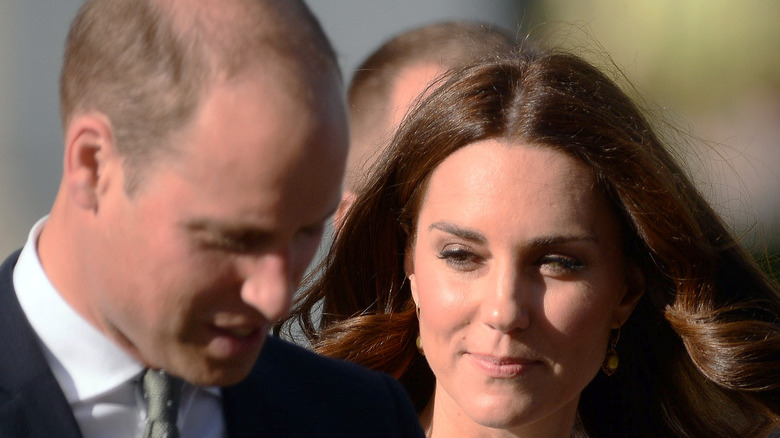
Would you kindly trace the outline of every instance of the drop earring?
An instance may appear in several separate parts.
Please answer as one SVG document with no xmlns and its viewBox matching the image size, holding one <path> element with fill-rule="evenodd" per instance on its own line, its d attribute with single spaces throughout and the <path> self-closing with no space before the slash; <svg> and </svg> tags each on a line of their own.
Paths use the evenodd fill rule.
<svg viewBox="0 0 780 438">
<path fill-rule="evenodd" d="M 610 338 L 609 347 L 605 358 L 601 368 L 605 375 L 611 376 L 615 373 L 618 368 L 619 364 L 619 356 L 616 347 L 620 336 L 620 332 L 621 328 L 619 326 L 618 329 L 611 334 Z"/>
<path fill-rule="evenodd" d="M 416 346 L 418 350 L 422 356 L 425 356 L 421 337 L 419 332 L 419 328 L 418 329 L 418 334 L 416 340 Z M 418 321 L 418 327 L 419 327 L 420 315 L 420 310 L 419 306 L 416 305 L 416 313 Z"/>
</svg>

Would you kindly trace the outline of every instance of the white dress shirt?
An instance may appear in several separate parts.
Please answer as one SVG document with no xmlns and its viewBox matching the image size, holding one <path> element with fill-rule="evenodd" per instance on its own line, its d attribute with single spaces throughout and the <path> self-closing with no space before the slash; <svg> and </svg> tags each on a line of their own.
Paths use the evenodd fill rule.
<svg viewBox="0 0 780 438">
<path fill-rule="evenodd" d="M 42 218 L 32 229 L 14 270 L 13 282 L 19 302 L 30 323 L 37 334 L 46 359 L 70 406 L 85 438 L 110 437 L 140 437 L 146 421 L 146 408 L 141 393 L 139 378 L 144 366 L 111 341 L 73 310 L 54 288 L 43 269 L 37 253 L 37 241 L 46 219 Z M 214 387 L 199 387 L 184 383 L 177 421 L 181 438 L 224 438 L 226 434 L 219 389 Z"/>
</svg>

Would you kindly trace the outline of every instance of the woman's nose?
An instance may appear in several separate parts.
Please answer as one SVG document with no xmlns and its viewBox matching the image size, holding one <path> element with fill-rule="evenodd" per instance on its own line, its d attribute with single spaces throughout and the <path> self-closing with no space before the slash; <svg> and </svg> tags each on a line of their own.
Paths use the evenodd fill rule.
<svg viewBox="0 0 780 438">
<path fill-rule="evenodd" d="M 507 333 L 517 330 L 527 329 L 530 323 L 529 306 L 529 294 L 532 287 L 528 281 L 524 280 L 516 266 L 497 268 L 491 281 L 486 282 L 485 286 L 487 289 L 483 295 L 483 300 L 481 304 L 480 315 L 483 323 L 496 330 Z"/>
</svg>

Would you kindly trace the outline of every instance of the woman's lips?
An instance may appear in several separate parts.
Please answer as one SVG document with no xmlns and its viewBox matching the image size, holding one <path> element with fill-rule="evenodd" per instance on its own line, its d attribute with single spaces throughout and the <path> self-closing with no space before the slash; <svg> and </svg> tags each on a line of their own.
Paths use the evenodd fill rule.
<svg viewBox="0 0 780 438">
<path fill-rule="evenodd" d="M 502 379 L 509 379 L 518 377 L 526 373 L 533 368 L 541 364 L 538 360 L 520 357 L 497 356 L 489 354 L 473 353 L 466 353 L 466 356 L 476 368 L 488 376 L 493 378 Z"/>
</svg>

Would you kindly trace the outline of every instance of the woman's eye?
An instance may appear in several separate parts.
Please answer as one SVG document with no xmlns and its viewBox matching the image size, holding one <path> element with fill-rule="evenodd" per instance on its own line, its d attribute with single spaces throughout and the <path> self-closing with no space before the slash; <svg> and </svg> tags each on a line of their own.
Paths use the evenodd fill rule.
<svg viewBox="0 0 780 438">
<path fill-rule="evenodd" d="M 563 276 L 579 272 L 585 268 L 585 264 L 575 258 L 561 255 L 546 255 L 540 259 L 539 264 L 543 274 L 551 276 Z"/>
<path fill-rule="evenodd" d="M 445 261 L 450 266 L 456 269 L 464 271 L 470 271 L 475 269 L 482 263 L 482 257 L 481 257 L 468 249 L 460 247 L 454 247 L 452 248 L 446 248 L 440 251 L 437 257 Z"/>
</svg>

